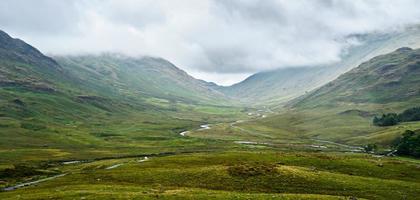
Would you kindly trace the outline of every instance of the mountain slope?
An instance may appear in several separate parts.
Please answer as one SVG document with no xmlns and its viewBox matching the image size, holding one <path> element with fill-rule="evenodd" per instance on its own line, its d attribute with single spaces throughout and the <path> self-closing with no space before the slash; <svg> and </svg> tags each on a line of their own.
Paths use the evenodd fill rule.
<svg viewBox="0 0 420 200">
<path fill-rule="evenodd" d="M 91 159 L 97 157 L 119 156 L 182 150 L 191 151 L 201 146 L 211 148 L 220 144 L 181 136 L 180 132 L 197 128 L 200 124 L 230 121 L 244 115 L 240 108 L 226 106 L 227 101 L 222 94 L 209 88 L 211 84 L 193 78 L 167 61 L 157 58 L 132 58 L 113 54 L 97 56 L 57 57 L 61 64 L 43 54 L 35 48 L 18 39 L 14 39 L 1 31 L 0 50 L 0 150 L 3 154 L 0 159 L 0 169 L 5 164 L 23 160 L 34 161 L 54 159 Z"/>
<path fill-rule="evenodd" d="M 37 90 L 54 90 L 53 84 L 51 80 L 58 80 L 55 78 L 65 76 L 61 67 L 52 59 L 44 55 L 36 49 L 28 44 L 27 44 L 21 40 L 12 38 L 6 33 L 0 30 L 0 86 L 17 86 Z"/>
<path fill-rule="evenodd" d="M 368 61 L 340 76 L 335 80 L 316 90 L 305 96 L 295 104 L 296 107 L 309 106 L 332 106 L 341 104 L 366 103 L 373 103 L 384 104 L 394 102 L 404 102 L 420 100 L 420 49 L 413 50 L 410 48 L 405 47 L 384 55 L 378 56 Z"/>
<path fill-rule="evenodd" d="M 323 76 L 327 69 L 320 67 L 303 67 L 299 68 L 288 68 L 254 74 L 243 81 L 237 84 L 225 88 L 221 88 L 221 91 L 228 95 L 232 95 L 232 98 L 237 98 L 243 102 L 255 104 L 272 104 L 286 101 L 291 99 L 302 93 L 309 91 L 309 90 L 313 88 L 305 83 L 311 83 L 318 86 L 322 80 L 318 77 L 323 77 Z"/>
<path fill-rule="evenodd" d="M 47 121 L 56 123 L 60 125 L 69 121 L 103 117 L 122 114 L 126 115 L 130 113 L 135 114 L 139 113 L 143 115 L 161 113 L 176 115 L 175 111 L 190 109 L 190 115 L 194 115 L 194 106 L 225 106 L 230 102 L 224 95 L 210 88 L 209 83 L 195 79 L 164 59 L 147 57 L 139 58 L 134 58 L 113 54 L 106 54 L 99 56 L 81 56 L 55 57 L 60 61 L 61 65 L 53 59 L 44 55 L 40 51 L 19 39 L 14 39 L 4 32 L 0 32 L 0 117 L 9 118 L 20 122 L 29 120 L 36 124 L 42 124 Z"/>
<path fill-rule="evenodd" d="M 87 116 L 93 113 L 100 115 L 113 110 L 120 110 L 123 103 L 112 103 L 108 96 L 87 98 L 83 95 L 91 93 L 88 89 L 80 87 L 76 84 L 82 81 L 67 71 L 53 59 L 44 55 L 40 51 L 21 40 L 10 37 L 7 33 L 0 31 L 0 118 L 8 119 L 10 118 L 22 122 L 27 120 L 36 123 L 41 123 L 41 121 L 55 121 L 59 123 L 66 120 L 78 120 L 83 116 Z"/>
<path fill-rule="evenodd" d="M 147 57 L 137 58 L 129 57 L 117 54 L 104 54 L 97 56 L 92 55 L 80 56 L 59 56 L 53 57 L 61 66 L 75 77 L 77 77 L 81 80 L 80 84 L 100 94 L 109 93 L 116 95 L 125 95 L 133 97 L 142 97 L 147 96 L 166 99 L 172 101 L 180 101 L 192 103 L 211 103 L 215 104 L 223 102 L 227 102 L 227 97 L 223 94 L 210 88 L 205 81 L 195 79 L 168 61 L 160 58 Z"/>
<path fill-rule="evenodd" d="M 318 141 L 323 141 L 327 143 L 334 142 L 341 144 L 361 145 L 374 144 L 387 148 L 406 130 L 419 130 L 420 122 L 412 122 L 402 123 L 397 126 L 383 127 L 375 126 L 372 122 L 375 115 L 381 115 L 385 113 L 399 113 L 408 108 L 420 106 L 420 49 L 413 50 L 405 47 L 386 54 L 375 57 L 353 69 L 341 75 L 336 79 L 319 88 L 289 102 L 276 114 L 249 124 L 248 126 L 255 127 L 266 133 L 269 129 L 275 134 L 284 133 L 303 138 L 308 138 Z"/>
<path fill-rule="evenodd" d="M 342 57 L 340 62 L 324 66 L 313 66 L 289 68 L 284 68 L 266 72 L 261 72 L 253 75 L 240 83 L 227 87 L 219 87 L 220 91 L 241 101 L 250 104 L 280 104 L 304 94 L 325 84 L 333 80 L 343 73 L 378 55 L 391 52 L 396 49 L 403 46 L 418 48 L 420 47 L 420 31 L 419 27 L 413 27 L 401 32 L 381 34 L 379 33 L 373 34 L 352 36 L 360 41 L 362 44 L 351 47 Z"/>
</svg>

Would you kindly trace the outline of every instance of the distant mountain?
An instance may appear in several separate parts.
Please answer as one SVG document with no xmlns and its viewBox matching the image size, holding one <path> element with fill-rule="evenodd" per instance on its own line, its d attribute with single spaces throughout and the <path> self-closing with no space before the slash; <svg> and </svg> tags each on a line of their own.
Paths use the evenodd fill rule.
<svg viewBox="0 0 420 200">
<path fill-rule="evenodd" d="M 310 107 L 325 106 L 329 107 L 338 105 L 355 104 L 363 104 L 370 103 L 383 104 L 395 102 L 400 102 L 404 103 L 411 102 L 415 102 L 420 103 L 420 49 L 413 50 L 407 47 L 403 47 L 391 53 L 375 57 L 359 66 L 340 76 L 335 80 L 314 91 L 309 94 L 304 96 L 294 104 L 294 107 Z"/>
<path fill-rule="evenodd" d="M 95 91 L 103 94 L 109 92 L 120 95 L 137 96 L 147 96 L 166 99 L 173 101 L 180 101 L 192 103 L 217 103 L 227 102 L 227 97 L 219 91 L 212 89 L 211 84 L 194 78 L 168 61 L 161 58 L 146 57 L 136 58 L 126 56 L 118 54 L 103 54 L 101 55 L 69 56 L 57 56 L 53 58 L 67 71 L 75 77 L 80 79 L 80 84 Z"/>
<path fill-rule="evenodd" d="M 12 38 L 7 33 L 0 31 L 0 117 L 8 117 L 20 120 L 49 120 L 70 121 L 82 118 L 106 116 L 117 113 L 138 112 L 136 113 L 173 112 L 178 104 L 189 105 L 231 105 L 229 99 L 222 93 L 212 89 L 213 84 L 201 80 L 195 79 L 169 62 L 163 59 L 150 57 L 134 58 L 116 54 L 106 54 L 95 56 L 91 55 L 81 56 L 58 56 L 53 58 L 46 56 L 35 48 L 21 40 Z"/>
<path fill-rule="evenodd" d="M 240 101 L 254 105 L 259 105 L 269 104 L 276 105 L 281 104 L 306 93 L 323 85 L 333 80 L 345 72 L 376 56 L 391 52 L 396 49 L 403 46 L 418 48 L 420 47 L 420 30 L 417 26 L 400 32 L 381 34 L 380 33 L 350 36 L 361 42 L 361 44 L 349 48 L 347 52 L 343 53 L 342 58 L 340 62 L 324 66 L 310 66 L 304 67 L 284 68 L 266 72 L 261 72 L 253 75 L 240 83 L 227 87 L 219 87 L 218 90 Z"/>
<path fill-rule="evenodd" d="M 307 85 L 307 83 L 313 83 L 322 82 L 322 77 L 325 72 L 325 68 L 319 67 L 303 67 L 301 68 L 288 68 L 265 72 L 256 73 L 240 83 L 228 87 L 220 88 L 221 91 L 243 102 L 253 104 L 274 104 L 287 101 L 305 92 L 306 87 L 308 91 L 313 88 L 311 85 Z"/>
</svg>

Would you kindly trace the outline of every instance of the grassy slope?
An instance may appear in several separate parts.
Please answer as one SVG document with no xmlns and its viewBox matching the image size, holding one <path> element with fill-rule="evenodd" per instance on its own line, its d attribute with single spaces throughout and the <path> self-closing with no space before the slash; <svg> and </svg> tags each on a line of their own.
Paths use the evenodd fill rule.
<svg viewBox="0 0 420 200">
<path fill-rule="evenodd" d="M 393 139 L 401 134 L 404 130 L 408 129 L 415 130 L 420 128 L 420 123 L 416 122 L 408 123 L 404 123 L 394 127 L 376 127 L 372 126 L 371 121 L 374 115 L 390 112 L 401 112 L 402 110 L 420 105 L 420 64 L 420 50 L 401 49 L 389 54 L 376 57 L 364 63 L 358 67 L 344 74 L 332 82 L 297 100 L 293 105 L 294 109 L 288 114 L 278 116 L 276 120 L 287 121 L 287 115 L 293 116 L 300 113 L 303 113 L 302 117 L 298 120 L 303 122 L 298 125 L 304 133 L 312 137 L 317 137 L 356 144 L 377 143 L 383 145 L 389 144 Z"/>
<path fill-rule="evenodd" d="M 92 55 L 82 56 L 60 56 L 54 57 L 63 68 L 68 70 L 73 76 L 81 79 L 80 85 L 84 87 L 90 88 L 101 95 L 122 95 L 136 98 L 148 96 L 175 101 L 181 101 L 194 104 L 201 103 L 215 104 L 228 103 L 228 99 L 222 94 L 208 87 L 206 82 L 195 79 L 183 71 L 164 59 L 148 57 L 138 58 L 134 58 L 116 54 L 104 54 L 97 56 Z"/>
<path fill-rule="evenodd" d="M 0 90 L 7 97 L 2 105 L 3 115 L 0 119 L 0 148 L 3 155 L 0 160 L 2 164 L 18 161 L 22 162 L 34 160 L 52 159 L 79 159 L 89 157 L 96 157 L 126 154 L 137 154 L 141 152 L 172 151 L 179 149 L 197 148 L 207 145 L 211 146 L 211 142 L 201 141 L 179 137 L 179 132 L 185 130 L 199 127 L 200 124 L 234 120 L 243 114 L 239 108 L 198 105 L 190 105 L 179 103 L 162 103 L 153 99 L 149 100 L 150 104 L 144 104 L 149 107 L 144 110 L 128 109 L 131 107 L 108 105 L 112 109 L 124 109 L 116 111 L 107 111 L 88 103 L 77 103 L 60 95 L 48 95 L 16 90 Z M 12 101 L 17 97 L 23 101 L 25 105 L 17 105 Z"/>
<path fill-rule="evenodd" d="M 54 198 L 67 199 L 82 198 L 91 199 L 100 197 L 106 199 L 120 198 L 127 199 L 161 198 L 166 199 L 183 199 L 187 198 L 220 199 L 254 198 L 263 199 L 344 199 L 350 196 L 369 199 L 415 199 L 419 194 L 420 185 L 418 181 L 420 174 L 418 170 L 418 162 L 410 160 L 401 160 L 394 158 L 374 158 L 369 155 L 353 154 L 293 153 L 262 151 L 233 151 L 221 153 L 189 154 L 164 157 L 153 157 L 144 162 L 137 162 L 141 158 L 97 161 L 92 163 L 58 166 L 58 170 L 70 174 L 52 181 L 42 183 L 37 186 L 0 194 L 1 199 L 16 198 L 18 194 L 21 199 L 31 199 Z M 256 168 L 270 166 L 275 170 L 257 175 L 247 175 L 251 171 L 247 170 L 241 171 L 242 175 L 229 173 L 231 168 L 243 165 L 252 166 Z M 119 167 L 112 169 L 105 169 L 116 164 L 124 164 Z M 52 187 L 55 192 L 50 193 Z"/>
<path fill-rule="evenodd" d="M 211 146 L 212 142 L 182 138 L 178 133 L 184 130 L 198 127 L 200 124 L 224 121 L 229 121 L 242 115 L 241 108 L 219 105 L 226 103 L 223 97 L 204 86 L 205 82 L 194 79 L 165 60 L 154 58 L 137 59 L 113 55 L 60 58 L 62 66 L 21 40 L 12 38 L 0 31 L 0 149 L 1 155 L 0 166 L 8 166 L 13 163 L 45 160 L 50 159 L 81 159 L 97 157 L 136 154 L 140 152 L 175 151 L 181 149 L 192 149 L 207 145 Z"/>
<path fill-rule="evenodd" d="M 317 142 L 313 140 L 324 140 L 361 146 L 368 143 L 375 143 L 387 148 L 390 143 L 408 129 L 415 130 L 420 129 L 420 122 L 403 123 L 392 127 L 377 127 L 372 125 L 372 119 L 374 115 L 391 112 L 400 112 L 408 108 L 420 105 L 420 91 L 418 85 L 420 85 L 419 56 L 420 50 L 401 49 L 392 53 L 376 57 L 343 75 L 334 81 L 296 100 L 289 108 L 282 110 L 278 113 L 267 117 L 235 124 L 235 127 L 224 125 L 205 132 L 198 132 L 191 134 L 196 137 L 228 140 L 235 141 L 239 140 L 270 143 L 276 148 L 287 149 L 287 144 L 293 144 L 298 150 L 303 145 L 312 145 Z"/>
</svg>

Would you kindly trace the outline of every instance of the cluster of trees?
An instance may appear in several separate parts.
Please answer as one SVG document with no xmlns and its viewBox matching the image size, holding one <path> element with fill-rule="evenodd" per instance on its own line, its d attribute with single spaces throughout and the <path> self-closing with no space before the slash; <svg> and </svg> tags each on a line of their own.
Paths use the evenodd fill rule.
<svg viewBox="0 0 420 200">
<path fill-rule="evenodd" d="M 377 126 L 390 126 L 395 125 L 401 122 L 418 121 L 420 121 L 420 107 L 415 107 L 406 110 L 399 114 L 394 113 L 390 113 L 384 114 L 381 117 L 375 116 L 373 120 L 373 124 Z"/>
<path fill-rule="evenodd" d="M 373 124 L 377 126 L 392 126 L 398 124 L 400 122 L 396 113 L 387 113 L 389 114 L 384 114 L 380 117 L 375 116 L 373 120 Z"/>
<path fill-rule="evenodd" d="M 393 146 L 396 150 L 396 154 L 401 155 L 413 156 L 419 158 L 420 156 L 420 131 L 415 132 L 410 130 L 406 130 L 403 134 L 402 137 L 398 138 L 394 141 Z"/>
</svg>

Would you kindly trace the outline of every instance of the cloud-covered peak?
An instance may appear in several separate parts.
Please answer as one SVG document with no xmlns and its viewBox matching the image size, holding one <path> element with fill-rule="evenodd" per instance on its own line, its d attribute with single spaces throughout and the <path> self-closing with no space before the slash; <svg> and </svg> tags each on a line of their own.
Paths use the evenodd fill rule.
<svg viewBox="0 0 420 200">
<path fill-rule="evenodd" d="M 203 0 L 199 1 L 183 0 L 92 0 L 71 0 L 67 1 L 45 0 L 34 1 L 18 0 L 4 0 L 0 5 L 0 28 L 33 44 L 45 52 L 57 54 L 92 53 L 113 51 L 131 55 L 146 55 L 162 57 L 171 61 L 180 67 L 197 75 L 204 79 L 208 79 L 222 83 L 231 83 L 253 72 L 289 66 L 315 65 L 334 62 L 340 59 L 340 54 L 351 42 L 349 35 L 368 33 L 376 31 L 386 31 L 399 29 L 407 25 L 420 23 L 420 2 L 416 0 L 373 0 L 369 1 L 357 0 L 305 0 L 297 1 L 275 0 Z M 235 77 L 230 79 L 224 77 Z"/>
</svg>

